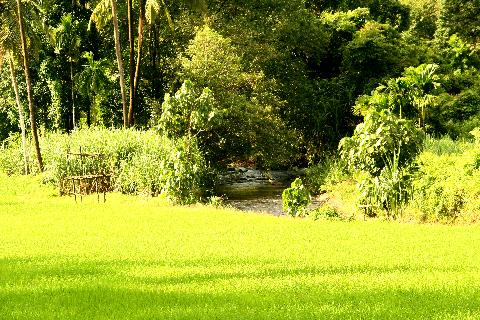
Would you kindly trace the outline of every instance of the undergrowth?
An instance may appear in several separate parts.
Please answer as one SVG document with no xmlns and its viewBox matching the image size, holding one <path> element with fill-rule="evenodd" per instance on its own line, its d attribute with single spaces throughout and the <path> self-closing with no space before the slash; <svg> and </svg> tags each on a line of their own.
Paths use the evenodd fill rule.
<svg viewBox="0 0 480 320">
<path fill-rule="evenodd" d="M 46 170 L 42 174 L 45 181 L 58 185 L 65 176 L 92 174 L 101 171 L 112 175 L 112 189 L 125 193 L 157 195 L 162 194 L 176 203 L 191 203 L 206 199 L 213 190 L 215 175 L 198 148 L 196 140 L 184 138 L 171 139 L 152 131 L 95 128 L 78 130 L 69 134 L 47 133 L 41 137 L 40 142 Z M 4 144 L 0 157 L 0 170 L 8 174 L 21 174 L 23 169 L 21 147 L 19 136 L 13 136 Z M 70 153 L 103 154 L 102 158 L 81 158 Z M 36 169 L 34 150 L 30 147 L 30 168 Z"/>
<path fill-rule="evenodd" d="M 463 140 L 455 141 L 448 137 L 435 138 L 426 137 L 423 150 L 417 157 L 409 173 L 409 184 L 404 186 L 400 171 L 392 170 L 388 171 L 390 175 L 381 175 L 376 181 L 379 185 L 384 183 L 383 187 L 370 190 L 378 200 L 374 209 L 375 217 L 389 217 L 393 209 L 397 213 L 394 218 L 407 221 L 451 223 L 472 223 L 480 220 L 480 140 Z M 353 182 L 353 173 L 347 174 L 342 168 L 340 160 L 331 159 L 327 162 L 321 163 L 308 169 L 306 178 L 307 184 L 312 192 L 323 193 L 319 198 L 329 206 L 358 218 L 371 215 L 369 211 L 371 207 L 361 206 L 363 188 L 355 188 Z M 377 189 L 389 191 L 389 193 L 378 193 Z M 396 207 L 388 207 L 385 203 L 392 203 Z M 398 191 L 405 192 L 398 195 Z M 406 197 L 399 200 L 399 196 Z"/>
</svg>

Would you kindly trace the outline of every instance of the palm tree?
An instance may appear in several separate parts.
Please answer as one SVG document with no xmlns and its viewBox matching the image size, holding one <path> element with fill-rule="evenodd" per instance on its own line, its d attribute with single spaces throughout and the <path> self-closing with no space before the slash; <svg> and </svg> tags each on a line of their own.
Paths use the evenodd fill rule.
<svg viewBox="0 0 480 320">
<path fill-rule="evenodd" d="M 133 85 L 130 86 L 130 101 L 128 117 L 130 127 L 134 125 L 134 104 L 135 104 L 140 72 L 141 58 L 141 54 L 143 39 L 143 35 L 145 20 L 150 24 L 154 22 L 154 17 L 163 9 L 170 27 L 173 29 L 173 23 L 169 12 L 164 0 L 139 0 L 139 15 L 137 41 L 137 59 L 134 71 L 133 68 L 135 62 L 133 59 L 133 33 L 131 34 L 132 38 L 130 38 L 130 31 L 131 33 L 130 24 L 131 17 L 129 11 L 129 30 L 130 52 L 130 79 L 133 79 Z M 148 13 L 146 16 L 146 9 Z"/>
<path fill-rule="evenodd" d="M 109 9 L 111 9 L 112 18 L 114 29 L 114 33 L 115 49 L 120 81 L 119 79 L 122 99 L 123 115 L 123 123 L 124 127 L 128 127 L 128 117 L 125 90 L 123 59 L 121 55 L 121 51 L 119 31 L 118 20 L 118 11 L 117 7 L 116 0 L 101 0 L 94 9 L 89 22 L 95 22 L 98 28 L 102 28 L 106 22 L 104 18 L 108 16 Z"/>
<path fill-rule="evenodd" d="M 130 98 L 128 112 L 127 114 L 126 101 L 124 90 L 123 69 L 123 62 L 120 49 L 118 21 L 116 4 L 115 0 L 100 0 L 93 12 L 90 20 L 95 22 L 100 29 L 104 25 L 110 5 L 112 9 L 112 18 L 114 26 L 114 31 L 117 60 L 119 68 L 122 97 L 124 122 L 125 127 L 134 125 L 134 106 L 138 85 L 138 81 L 140 72 L 141 54 L 144 26 L 146 20 L 150 24 L 155 21 L 155 17 L 163 10 L 169 24 L 173 29 L 173 23 L 169 12 L 164 0 L 139 0 L 139 15 L 137 45 L 137 61 L 135 67 L 134 52 L 133 28 L 131 0 L 127 0 L 128 12 L 128 19 L 129 55 L 130 59 L 129 63 L 130 83 Z M 185 0 L 192 6 L 206 13 L 206 5 L 205 0 Z"/>
<path fill-rule="evenodd" d="M 74 81 L 73 70 L 74 62 L 78 61 L 80 42 L 81 40 L 78 34 L 78 22 L 73 20 L 71 14 L 67 14 L 61 18 L 60 24 L 53 30 L 53 36 L 55 51 L 58 54 L 63 53 L 67 58 L 69 63 L 70 71 L 71 90 L 72 110 L 72 127 L 74 130 L 76 125 L 75 112 L 75 102 Z"/>
<path fill-rule="evenodd" d="M 15 71 L 14 52 L 19 52 L 19 44 L 18 33 L 15 33 L 15 28 L 14 28 L 16 17 L 14 5 L 12 2 L 2 1 L 4 2 L 0 2 L 3 6 L 3 9 L 0 13 L 0 20 L 2 28 L 0 30 L 0 69 L 4 59 L 8 60 L 9 64 L 12 86 L 14 90 L 16 103 L 19 115 L 19 125 L 21 132 L 23 157 L 24 163 L 24 173 L 29 175 L 29 166 L 26 133 L 24 110 L 20 98 L 17 80 Z"/>
<path fill-rule="evenodd" d="M 78 81 L 77 82 L 78 91 L 85 96 L 88 97 L 92 104 L 95 104 L 96 96 L 104 90 L 105 84 L 109 83 L 109 79 L 107 74 L 109 67 L 109 63 L 107 59 L 93 60 L 93 53 L 89 52 L 86 52 L 81 56 L 88 61 L 83 65 L 83 69 L 77 76 Z M 87 117 L 87 123 L 90 127 L 91 119 L 91 109 L 89 107 Z"/>
<path fill-rule="evenodd" d="M 29 175 L 29 158 L 27 148 L 26 132 L 25 121 L 23 106 L 20 99 L 18 85 L 16 77 L 14 62 L 13 54 L 11 52 L 8 59 L 9 61 L 9 65 L 11 76 L 12 86 L 14 90 L 19 116 L 19 124 L 21 131 L 22 143 L 22 147 L 24 162 L 24 173 Z"/>
<path fill-rule="evenodd" d="M 164 0 L 139 0 L 139 19 L 138 24 L 137 47 L 137 58 L 134 76 L 133 87 L 133 102 L 135 102 L 137 93 L 139 76 L 140 75 L 141 55 L 144 27 L 146 21 L 151 26 L 155 21 L 156 17 L 162 10 L 172 31 L 173 29 L 173 21 L 167 6 Z M 187 0 L 188 3 L 194 8 L 206 13 L 206 4 L 205 0 Z M 131 127 L 134 123 L 133 112 L 133 104 L 131 102 L 129 112 L 129 124 Z"/>
<path fill-rule="evenodd" d="M 137 56 L 135 72 L 133 86 L 133 96 L 135 101 L 137 92 L 139 76 L 140 72 L 141 57 L 141 53 L 143 40 L 143 34 L 145 19 L 145 1 L 139 0 L 139 18 L 138 25 L 137 48 Z M 129 110 L 129 119 L 133 119 L 133 106 Z M 133 123 L 130 124 L 133 125 Z"/>
<path fill-rule="evenodd" d="M 20 36 L 21 50 L 23 57 L 23 68 L 25 75 L 25 79 L 27 87 L 27 91 L 28 105 L 30 113 L 30 125 L 32 132 L 32 136 L 38 163 L 38 167 L 40 171 L 43 171 L 43 162 L 42 155 L 40 151 L 40 144 L 38 140 L 37 124 L 35 117 L 36 110 L 33 104 L 32 85 L 30 78 L 30 74 L 27 43 L 25 32 L 25 27 L 23 19 L 21 0 L 16 0 L 17 5 L 16 16 L 18 23 L 18 28 Z M 12 74 L 12 84 L 14 87 L 19 112 L 20 122 L 22 122 L 23 114 L 23 108 L 21 105 L 18 93 L 18 87 L 16 84 L 16 79 L 13 66 L 13 58 L 11 55 L 10 60 L 10 70 Z M 26 173 L 28 170 L 28 162 L 26 165 Z M 24 158 L 26 155 L 26 149 L 24 149 Z M 26 144 L 26 141 L 21 141 L 25 144 Z"/>
<path fill-rule="evenodd" d="M 29 67 L 29 60 L 26 36 L 23 18 L 21 0 L 16 0 L 17 6 L 17 18 L 19 27 L 21 44 L 23 57 L 23 64 L 26 82 L 27 90 L 27 96 L 29 105 L 30 119 L 31 130 L 37 158 L 39 169 L 42 173 L 43 169 L 43 161 L 40 149 L 35 116 L 36 112 L 33 102 L 32 88 L 31 83 Z"/>
<path fill-rule="evenodd" d="M 132 0 L 127 0 L 128 30 L 129 52 L 129 74 L 130 78 L 129 103 L 128 121 L 128 126 L 133 126 L 133 119 L 134 97 L 134 86 L 131 84 L 135 76 L 135 72 L 134 68 L 135 64 L 134 57 L 134 48 L 133 25 L 132 1 Z"/>
</svg>

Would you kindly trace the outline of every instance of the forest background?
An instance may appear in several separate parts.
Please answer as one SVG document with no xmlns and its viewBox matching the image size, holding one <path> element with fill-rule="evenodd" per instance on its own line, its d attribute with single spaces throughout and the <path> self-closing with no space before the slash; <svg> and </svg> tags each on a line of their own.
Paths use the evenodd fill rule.
<svg viewBox="0 0 480 320">
<path fill-rule="evenodd" d="M 323 185 L 325 159 L 337 152 L 339 141 L 341 158 L 350 172 L 360 173 L 355 178 L 365 207 L 380 207 L 393 215 L 397 214 L 397 204 L 412 198 L 410 175 L 418 171 L 418 157 L 425 144 L 425 136 L 449 138 L 464 143 L 457 153 L 471 152 L 471 161 L 463 165 L 465 175 L 477 177 L 480 161 L 475 151 L 475 128 L 480 127 L 480 60 L 478 48 L 480 7 L 475 1 L 437 0 L 411 1 L 388 0 L 330 1 L 283 0 L 241 1 L 187 1 L 149 0 L 133 2 L 99 1 L 22 1 L 0 0 L 0 74 L 0 139 L 3 143 L 2 169 L 8 172 L 43 170 L 42 154 L 54 180 L 66 174 L 59 156 L 75 146 L 71 143 L 51 143 L 63 133 L 84 136 L 78 144 L 85 146 L 88 134 L 78 129 L 97 128 L 89 133 L 97 138 L 97 147 L 106 141 L 117 141 L 117 156 L 112 160 L 117 171 L 117 188 L 128 193 L 146 189 L 153 194 L 170 187 L 187 199 L 203 192 L 211 181 L 211 168 L 236 164 L 251 165 L 267 169 L 312 166 L 310 185 Z M 24 155 L 25 164 L 7 152 L 9 146 L 19 146 L 23 113 L 30 115 L 31 137 L 36 140 L 36 125 L 44 142 L 35 156 Z M 431 204 L 436 218 L 447 213 L 447 219 L 456 219 L 468 199 L 478 201 L 478 192 L 470 195 L 461 185 L 450 194 L 448 204 Z M 150 136 L 156 158 L 131 155 L 126 151 L 148 143 L 134 143 L 136 133 L 101 129 L 131 127 L 142 130 L 153 129 L 160 136 Z M 444 197 L 433 182 L 421 181 L 422 196 Z M 153 166 L 163 161 L 162 170 L 177 172 L 174 178 L 154 172 Z M 148 172 L 149 164 L 153 175 L 163 176 L 157 180 L 138 177 L 140 168 Z M 388 172 L 402 176 L 396 183 L 386 176 Z M 445 159 L 423 159 L 433 164 Z M 394 195 L 380 192 L 395 189 Z M 193 166 L 176 166 L 179 161 Z M 36 156 L 38 170 L 32 163 Z M 129 139 L 128 148 L 123 145 Z"/>
</svg>

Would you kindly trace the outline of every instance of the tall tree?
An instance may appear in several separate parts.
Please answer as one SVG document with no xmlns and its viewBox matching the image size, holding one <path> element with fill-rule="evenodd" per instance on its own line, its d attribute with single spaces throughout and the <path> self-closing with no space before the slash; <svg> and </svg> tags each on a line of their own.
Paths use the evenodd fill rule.
<svg viewBox="0 0 480 320">
<path fill-rule="evenodd" d="M 136 97 L 138 86 L 138 82 L 140 74 L 141 54 L 143 39 L 143 35 L 145 22 L 151 24 L 155 21 L 155 16 L 163 9 L 164 12 L 170 27 L 173 29 L 173 23 L 168 9 L 164 1 L 165 0 L 139 0 L 139 18 L 138 23 L 137 46 L 137 59 L 134 72 L 131 71 L 131 86 L 130 90 L 131 96 L 130 96 L 129 119 L 129 124 L 131 127 L 134 123 L 134 105 L 136 101 Z M 132 62 L 134 62 L 133 57 L 132 43 L 130 46 L 130 65 L 133 66 Z"/>
<path fill-rule="evenodd" d="M 95 116 L 99 113 L 92 109 L 96 104 L 97 95 L 102 94 L 110 81 L 108 76 L 109 64 L 108 60 L 104 58 L 97 60 L 93 60 L 93 53 L 89 52 L 84 52 L 82 56 L 87 61 L 83 66 L 83 70 L 77 75 L 77 84 L 79 93 L 87 97 L 91 104 L 87 110 L 87 125 L 90 126 L 92 122 L 92 112 L 94 117 L 93 121 L 98 120 Z"/>
<path fill-rule="evenodd" d="M 19 116 L 19 124 L 21 131 L 22 142 L 22 146 L 24 162 L 24 173 L 29 175 L 29 160 L 27 148 L 26 132 L 25 121 L 23 106 L 21 102 L 19 92 L 18 85 L 16 77 L 14 62 L 13 54 L 10 54 L 9 59 L 8 57 L 11 76 L 12 86 L 14 90 L 16 102 L 18 110 Z"/>
<path fill-rule="evenodd" d="M 145 20 L 145 0 L 139 0 L 139 19 L 138 24 L 137 47 L 137 58 L 136 63 L 135 74 L 133 84 L 133 92 L 134 100 L 136 97 L 140 72 L 141 57 L 141 53 L 143 41 L 143 35 Z M 133 107 L 129 111 L 129 118 L 133 119 Z"/>
<path fill-rule="evenodd" d="M 76 112 L 74 82 L 74 63 L 79 59 L 79 51 L 81 39 L 78 34 L 78 21 L 74 21 L 71 14 L 67 14 L 62 17 L 58 26 L 54 29 L 53 36 L 55 51 L 58 54 L 63 54 L 67 57 L 69 64 L 71 91 L 70 89 L 72 108 L 71 107 L 72 116 L 72 128 L 75 129 L 76 125 Z"/>
<path fill-rule="evenodd" d="M 145 23 L 151 25 L 155 23 L 157 15 L 164 14 L 170 28 L 173 30 L 174 27 L 172 18 L 169 10 L 164 0 L 139 0 L 139 16 L 138 23 L 137 46 L 137 59 L 133 78 L 133 87 L 131 87 L 131 94 L 133 94 L 133 99 L 132 96 L 129 111 L 129 124 L 131 127 L 134 123 L 134 110 L 137 99 L 137 92 L 140 73 L 141 59 L 141 55 L 143 40 L 143 35 Z M 206 16 L 207 10 L 207 6 L 205 0 L 184 0 L 183 2 L 192 8 L 201 12 Z M 131 54 L 130 63 L 134 60 Z M 131 49 L 130 53 L 132 53 Z"/>
<path fill-rule="evenodd" d="M 108 14 L 108 8 L 111 7 L 112 11 L 111 13 L 114 26 L 114 32 L 117 60 L 120 76 L 123 109 L 124 125 L 125 127 L 134 125 L 134 113 L 137 89 L 140 72 L 141 55 L 144 27 L 145 22 L 153 23 L 156 17 L 160 12 L 164 13 L 170 26 L 173 28 L 173 23 L 167 6 L 164 0 L 140 0 L 139 5 L 139 16 L 137 42 L 137 61 L 135 64 L 134 51 L 133 18 L 133 10 L 131 0 L 127 0 L 128 37 L 129 47 L 129 76 L 130 74 L 129 102 L 128 111 L 125 95 L 125 91 L 123 64 L 119 39 L 118 12 L 115 0 L 101 0 L 97 5 L 92 13 L 91 20 L 95 22 L 100 29 L 102 27 Z M 206 4 L 204 0 L 186 0 L 185 2 L 193 7 L 206 13 Z"/>
<path fill-rule="evenodd" d="M 116 55 L 119 74 L 119 78 L 122 101 L 123 113 L 123 123 L 124 127 L 128 127 L 128 111 L 127 106 L 125 89 L 124 70 L 122 54 L 121 55 L 120 35 L 118 21 L 118 12 L 116 0 L 101 0 L 94 9 L 90 19 L 91 22 L 95 22 L 98 28 L 102 28 L 106 22 L 106 18 L 109 14 L 109 9 L 111 9 L 111 18 L 113 23 L 114 31 L 115 51 Z"/>
<path fill-rule="evenodd" d="M 129 76 L 130 81 L 129 92 L 129 101 L 128 122 L 128 126 L 132 126 L 133 124 L 134 95 L 134 85 L 133 85 L 135 74 L 134 48 L 133 22 L 132 0 L 127 0 L 128 30 L 129 52 Z"/>
<path fill-rule="evenodd" d="M 17 6 L 17 18 L 19 27 L 21 43 L 23 58 L 23 64 L 26 82 L 27 90 L 27 96 L 29 105 L 30 119 L 31 130 L 37 158 L 39 169 L 41 172 L 44 169 L 42 156 L 41 154 L 39 142 L 35 115 L 36 113 L 35 107 L 33 103 L 32 88 L 29 67 L 29 60 L 25 29 L 24 24 L 22 10 L 22 5 L 21 0 L 16 0 Z"/>
<path fill-rule="evenodd" d="M 4 58 L 8 60 L 10 71 L 12 85 L 15 95 L 15 99 L 19 116 L 19 125 L 21 132 L 24 167 L 24 173 L 29 174 L 29 166 L 26 133 L 24 110 L 20 98 L 14 63 L 14 52 L 18 51 L 19 47 L 19 41 L 18 32 L 16 32 L 14 27 L 17 16 L 15 12 L 14 4 L 11 2 L 3 2 L 4 8 L 0 13 L 0 20 L 1 24 L 0 35 L 0 70 Z"/>
</svg>

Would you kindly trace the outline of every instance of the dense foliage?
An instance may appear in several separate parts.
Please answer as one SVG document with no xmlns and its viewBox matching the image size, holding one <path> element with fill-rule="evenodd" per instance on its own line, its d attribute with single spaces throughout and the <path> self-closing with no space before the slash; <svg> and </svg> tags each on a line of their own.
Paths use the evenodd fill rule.
<svg viewBox="0 0 480 320">
<path fill-rule="evenodd" d="M 45 182 L 51 182 L 57 185 L 67 176 L 84 175 L 93 173 L 104 172 L 112 175 L 112 189 L 126 193 L 156 195 L 162 195 L 178 203 L 190 203 L 205 200 L 210 196 L 214 185 L 215 176 L 197 146 L 195 139 L 188 139 L 181 138 L 173 140 L 152 131 L 92 129 L 76 130 L 70 135 L 52 133 L 45 136 L 41 139 L 46 169 L 43 174 Z M 0 152 L 0 170 L 9 174 L 22 174 L 21 148 L 19 139 L 12 137 Z M 68 154 L 78 152 L 92 154 L 104 154 L 101 159 L 83 159 Z M 32 162 L 34 150 L 30 150 Z"/>
<path fill-rule="evenodd" d="M 291 183 L 291 187 L 284 190 L 282 194 L 282 205 L 285 212 L 291 216 L 296 217 L 303 217 L 308 214 L 307 210 L 307 206 L 310 204 L 311 200 L 310 194 L 308 190 L 304 185 L 301 179 L 297 178 Z"/>
<path fill-rule="evenodd" d="M 117 56 L 109 2 L 50 0 L 34 6 L 25 2 L 25 19 L 32 57 L 31 61 L 33 97 L 39 118 L 38 123 L 47 130 L 67 132 L 78 126 L 100 125 L 117 127 L 122 125 L 122 92 L 133 86 L 132 112 L 135 125 L 142 128 L 150 126 L 155 112 L 161 112 L 165 94 L 173 95 L 185 80 L 190 80 L 197 89 L 209 88 L 215 98 L 220 126 L 198 136 L 202 150 L 208 150 L 212 161 L 225 163 L 250 160 L 265 166 L 287 166 L 293 163 L 319 160 L 325 150 L 333 150 L 340 139 L 352 132 L 359 119 L 350 109 L 359 96 L 370 93 L 377 85 L 390 78 L 399 76 L 406 67 L 433 62 L 439 64 L 449 86 L 442 101 L 457 108 L 470 108 L 461 120 L 443 110 L 432 116 L 440 119 L 435 130 L 454 135 L 460 134 L 453 122 L 478 118 L 478 112 L 471 103 L 476 99 L 463 92 L 474 92 L 477 81 L 470 81 L 467 74 L 454 73 L 459 67 L 462 73 L 475 74 L 477 52 L 470 46 L 476 42 L 476 29 L 466 26 L 475 7 L 474 1 L 450 1 L 442 5 L 437 0 L 411 1 L 303 1 L 299 0 L 253 1 L 153 1 L 136 4 L 133 8 L 133 25 L 142 25 L 132 36 L 137 48 L 132 48 L 128 38 L 126 6 L 122 1 L 117 4 L 118 36 L 121 56 Z M 15 100 L 11 89 L 8 68 L 1 68 L 0 92 L 2 125 L 0 135 L 2 140 L 16 130 Z M 13 0 L 2 0 L 2 57 L 19 47 Z M 14 54 L 22 101 L 26 98 L 22 86 L 20 58 Z M 120 73 L 125 79 L 122 89 L 118 84 Z M 118 58 L 126 69 L 119 71 Z M 138 56 L 127 57 L 131 49 Z M 127 73 L 127 66 L 139 69 Z M 469 71 L 457 63 L 469 65 Z M 274 154 L 279 150 L 288 150 L 281 154 Z M 459 40 L 448 40 L 452 35 Z"/>
<path fill-rule="evenodd" d="M 480 195 L 478 186 L 480 185 L 480 136 L 477 130 L 477 138 L 475 142 L 465 143 L 456 143 L 448 138 L 427 141 L 426 151 L 419 156 L 419 169 L 413 182 L 414 190 L 413 202 L 410 206 L 410 214 L 416 217 L 419 221 L 462 222 L 477 222 L 480 217 Z"/>
<path fill-rule="evenodd" d="M 29 105 L 30 135 L 36 147 L 37 125 L 45 144 L 54 134 L 75 132 L 79 128 L 114 128 L 135 126 L 139 130 L 155 129 L 165 146 L 145 158 L 137 155 L 128 160 L 137 167 L 123 171 L 123 180 L 139 179 L 128 190 L 145 189 L 141 168 L 149 168 L 162 159 L 188 171 L 180 163 L 191 161 L 186 167 L 225 167 L 229 165 L 250 165 L 268 169 L 319 164 L 311 169 L 312 176 L 322 176 L 317 182 L 307 177 L 306 183 L 320 192 L 331 166 L 321 164 L 340 142 L 343 159 L 352 171 L 364 174 L 356 177 L 362 188 L 366 204 L 397 212 L 397 203 L 406 204 L 412 196 L 412 178 L 424 135 L 447 136 L 453 139 L 471 139 L 470 132 L 480 125 L 480 69 L 478 13 L 478 1 L 402 0 L 321 1 L 311 0 L 265 0 L 141 1 L 130 6 L 131 2 L 49 0 L 38 3 L 0 0 L 0 138 L 4 146 L 3 167 L 14 172 L 22 165 L 22 152 L 8 146 L 20 142 L 17 133 L 24 124 L 20 115 Z M 49 157 L 51 146 L 47 144 L 34 149 L 41 169 L 41 153 Z M 193 152 L 193 157 L 167 157 L 175 147 L 183 155 Z M 153 193 L 158 193 L 159 181 L 146 188 Z M 31 163 L 35 154 L 30 154 L 23 163 Z"/>
</svg>

